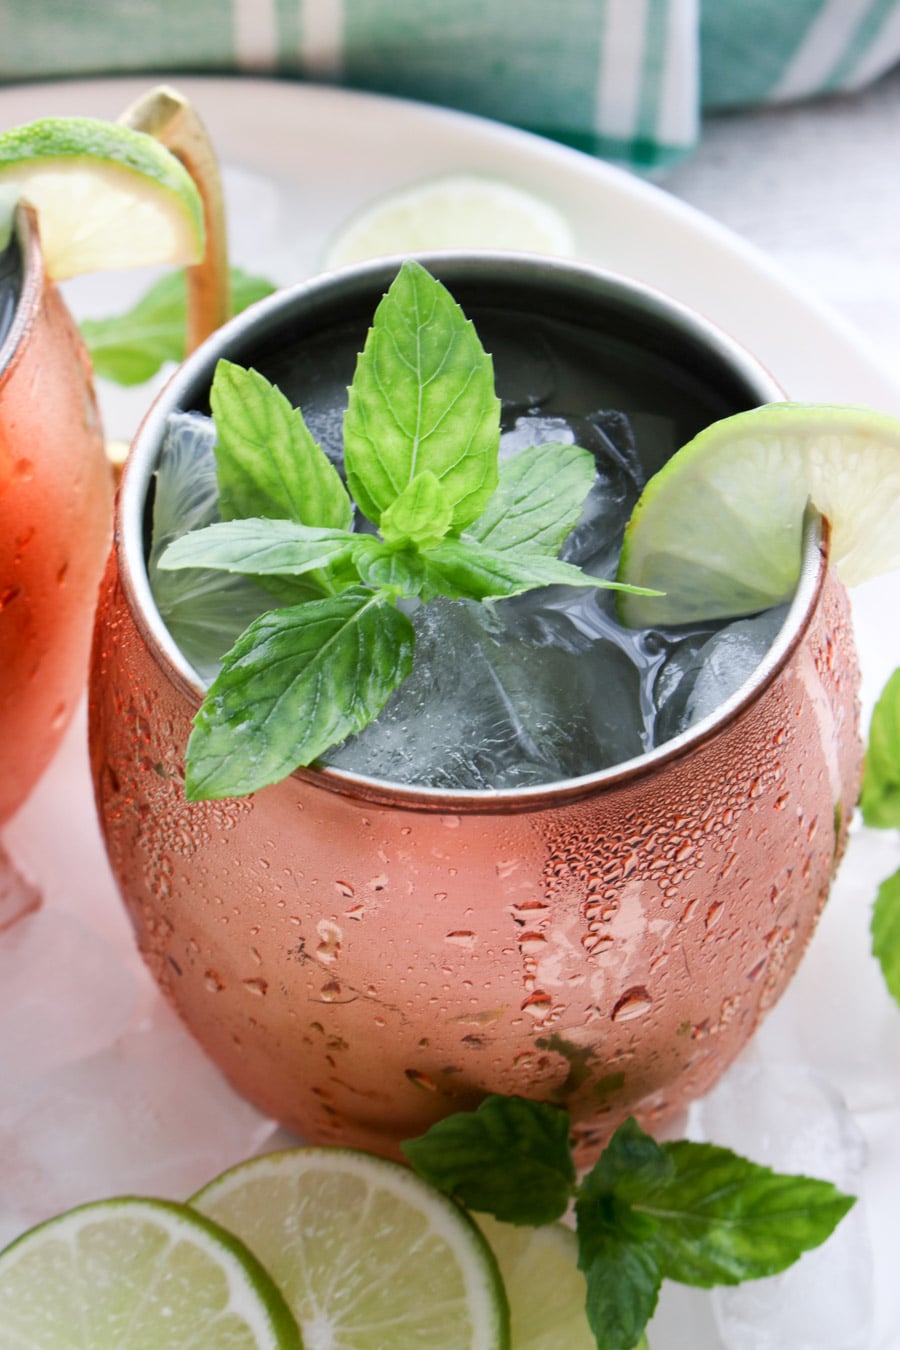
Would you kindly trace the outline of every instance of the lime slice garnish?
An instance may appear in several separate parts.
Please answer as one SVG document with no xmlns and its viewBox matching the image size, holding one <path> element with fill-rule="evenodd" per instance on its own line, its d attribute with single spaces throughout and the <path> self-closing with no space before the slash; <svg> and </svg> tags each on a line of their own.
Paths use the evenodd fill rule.
<svg viewBox="0 0 900 1350">
<path fill-rule="evenodd" d="M 213 1220 L 237 1235 L 256 1255 L 279 1285 L 300 1327 L 307 1350 L 460 1350 L 502 1350 L 509 1345 L 507 1306 L 495 1260 L 477 1228 L 457 1206 L 406 1168 L 354 1150 L 310 1147 L 262 1156 L 228 1171 L 195 1196 L 192 1203 Z"/>
<path fill-rule="evenodd" d="M 900 419 L 867 408 L 784 403 L 743 412 L 711 425 L 675 454 L 647 484 L 626 529 L 617 580 L 666 592 L 659 598 L 619 594 L 618 616 L 629 626 L 665 625 L 744 615 L 784 602 L 792 594 L 800 574 L 803 521 L 808 501 L 830 522 L 830 560 L 845 584 L 854 585 L 900 567 Z"/>
<path fill-rule="evenodd" d="M 257 1261 L 234 1238 L 187 1207 L 160 1201 L 126 1198 L 82 1206 L 31 1230 L 0 1254 L 0 1345 L 16 1350 L 188 1350 L 302 1350 L 297 1327 L 275 1285 Z"/>
<path fill-rule="evenodd" d="M 336 267 L 389 254 L 417 253 L 443 249 L 492 249 L 526 251 L 566 256 L 575 250 L 569 223 L 558 210 L 540 198 L 512 184 L 490 178 L 473 176 L 450 176 L 419 184 L 381 200 L 356 217 L 333 241 L 326 255 L 325 266 Z"/>
<path fill-rule="evenodd" d="M 159 263 L 194 264 L 202 258 L 204 249 L 203 209 L 197 187 L 178 159 L 151 136 L 97 118 L 46 118 L 0 134 L 0 192 L 11 187 L 37 211 L 45 268 L 51 279 L 60 280 L 91 271 L 137 267 Z"/>
</svg>

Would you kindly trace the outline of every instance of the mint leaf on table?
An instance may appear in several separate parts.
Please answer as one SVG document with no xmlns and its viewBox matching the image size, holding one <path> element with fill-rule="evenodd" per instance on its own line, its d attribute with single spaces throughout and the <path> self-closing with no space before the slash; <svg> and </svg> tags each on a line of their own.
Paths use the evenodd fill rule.
<svg viewBox="0 0 900 1350">
<path fill-rule="evenodd" d="M 860 805 L 865 824 L 876 828 L 900 828 L 900 668 L 888 680 L 874 709 L 871 719 Z"/>
<path fill-rule="evenodd" d="M 551 1222 L 564 1215 L 575 1189 L 575 1170 L 568 1141 L 569 1115 L 555 1107 L 512 1097 L 490 1096 L 472 1113 L 458 1113 L 438 1122 L 421 1138 L 404 1142 L 402 1150 L 418 1174 L 471 1209 L 486 1211 L 508 1223 L 536 1226 Z"/>
<path fill-rule="evenodd" d="M 801 1176 L 779 1174 L 715 1145 L 679 1141 L 661 1146 L 674 1167 L 670 1178 L 650 1187 L 633 1205 L 638 1214 L 656 1221 L 654 1245 L 664 1276 L 685 1284 L 707 1287 L 769 1276 L 788 1268 L 804 1252 L 822 1244 L 856 1201 L 830 1183 Z"/>
<path fill-rule="evenodd" d="M 97 375 L 124 386 L 138 385 L 152 378 L 166 362 L 184 361 L 187 314 L 187 290 L 184 270 L 178 270 L 167 274 L 151 287 L 130 311 L 121 315 L 100 319 L 85 319 L 80 326 L 82 337 Z M 232 315 L 237 314 L 274 291 L 275 287 L 267 281 L 232 267 L 230 274 Z"/>
<path fill-rule="evenodd" d="M 579 1267 L 587 1278 L 586 1314 L 600 1350 L 633 1350 L 655 1308 L 662 1280 L 667 1278 L 698 1287 L 735 1283 L 779 1272 L 826 1239 L 855 1201 L 829 1183 L 803 1177 L 777 1174 L 718 1146 L 684 1141 L 659 1144 L 629 1118 L 616 1131 L 592 1170 L 577 1185 L 568 1144 L 569 1115 L 557 1108 L 523 1099 L 491 1096 L 475 1112 L 457 1114 L 436 1124 L 423 1136 L 402 1146 L 415 1171 L 474 1211 L 487 1211 L 498 1219 L 537 1226 L 557 1219 L 574 1196 Z"/>
<path fill-rule="evenodd" d="M 880 963 L 887 987 L 896 1002 L 900 1005 L 900 870 L 880 884 L 871 919 L 872 947 L 873 954 Z"/>
<path fill-rule="evenodd" d="M 381 593 L 353 587 L 336 596 L 266 613 L 249 626 L 228 654 L 197 715 L 189 743 L 186 794 L 192 800 L 249 793 L 288 776 L 298 765 L 310 763 L 331 745 L 358 730 L 374 717 L 411 668 L 414 638 L 411 622 Z"/>
<path fill-rule="evenodd" d="M 580 518 L 584 503 L 596 476 L 596 463 L 591 453 L 575 445 L 546 443 L 523 449 L 500 464 L 498 485 L 481 516 L 465 528 L 467 536 L 494 550 L 519 549 L 555 556 Z"/>
<path fill-rule="evenodd" d="M 301 412 L 293 407 L 283 393 L 258 373 L 223 360 L 217 364 L 210 397 L 217 434 L 216 460 L 219 485 L 219 511 L 224 520 L 242 517 L 282 517 L 305 525 L 349 530 L 353 521 L 353 507 L 339 474 L 307 428 Z"/>
<path fill-rule="evenodd" d="M 344 425 L 344 450 L 348 487 L 361 510 L 374 524 L 423 469 L 429 469 L 439 480 L 452 510 L 452 523 L 458 531 L 479 517 L 496 485 L 501 406 L 494 392 L 493 369 L 472 325 L 449 294 L 418 263 L 406 262 L 378 307 L 352 382 Z"/>
</svg>

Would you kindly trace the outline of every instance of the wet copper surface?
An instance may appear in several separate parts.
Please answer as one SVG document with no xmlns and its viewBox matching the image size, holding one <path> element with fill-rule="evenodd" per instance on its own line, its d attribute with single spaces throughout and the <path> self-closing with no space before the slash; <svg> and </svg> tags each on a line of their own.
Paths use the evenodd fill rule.
<svg viewBox="0 0 900 1350">
<path fill-rule="evenodd" d="M 8 341 L 15 346 L 8 362 L 0 364 L 0 651 L 0 823 L 6 820 L 23 801 L 51 759 L 85 685 L 93 608 L 111 530 L 112 475 L 106 460 L 88 360 L 75 326 L 56 288 L 44 280 L 35 236 L 26 246 L 27 270 L 17 317 Z"/>
<path fill-rule="evenodd" d="M 569 1107 L 582 1162 L 596 1152 L 615 1125 L 631 1112 L 656 1128 L 717 1079 L 785 988 L 810 938 L 843 845 L 858 786 L 857 672 L 845 593 L 830 575 L 819 596 L 810 626 L 785 667 L 749 706 L 712 736 L 655 768 L 575 799 L 508 814 L 494 807 L 427 812 L 326 789 L 313 775 L 298 776 L 242 802 L 185 803 L 182 756 L 193 707 L 160 669 L 132 620 L 112 558 L 105 581 L 93 661 L 91 716 L 93 773 L 110 858 L 147 963 L 194 1034 L 243 1094 L 310 1140 L 365 1146 L 389 1154 L 444 1113 L 476 1104 L 490 1090 L 539 1097 Z"/>
</svg>

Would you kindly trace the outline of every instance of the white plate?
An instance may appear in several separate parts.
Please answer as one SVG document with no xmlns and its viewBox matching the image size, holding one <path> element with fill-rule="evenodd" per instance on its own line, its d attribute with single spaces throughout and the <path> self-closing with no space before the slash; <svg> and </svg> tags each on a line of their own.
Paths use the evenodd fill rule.
<svg viewBox="0 0 900 1350">
<path fill-rule="evenodd" d="M 389 191 L 444 172 L 479 172 L 503 178 L 553 201 L 572 224 L 579 256 L 652 283 L 708 315 L 761 358 L 793 399 L 869 403 L 900 414 L 900 391 L 849 325 L 779 272 L 763 255 L 709 219 L 652 186 L 582 154 L 477 118 L 405 102 L 319 87 L 254 80 L 178 78 L 175 82 L 201 110 L 224 163 L 235 262 L 287 283 L 315 271 L 330 236 L 363 206 Z M 822 1008 L 822 1037 L 840 1036 L 841 1009 L 860 1009 L 878 1024 L 879 1054 L 890 1056 L 862 1092 L 874 1092 L 878 1111 L 860 1110 L 872 1151 L 866 1182 L 875 1248 L 877 1348 L 886 1350 L 900 1342 L 900 1299 L 893 1273 L 899 1248 L 892 1227 L 900 1183 L 900 1096 L 890 1081 L 900 1070 L 900 1016 L 881 988 L 864 946 L 869 887 L 856 908 L 843 901 L 829 909 L 800 976 L 775 1015 L 794 1039 L 815 1066 L 819 1050 L 806 1033 Z M 7 845 L 44 886 L 53 905 L 81 913 L 124 953 L 128 939 L 97 838 L 79 725 L 36 795 L 5 834 Z M 152 81 L 119 80 L 7 88 L 0 92 L 0 128 L 54 113 L 114 117 Z M 896 613 L 896 580 L 869 589 L 855 602 L 868 705 L 900 654 L 882 616 Z M 720 1350 L 704 1297 L 684 1299 L 676 1296 L 658 1324 L 652 1350 Z M 107 312 L 120 308 L 139 281 L 110 276 L 78 282 L 69 292 L 75 310 Z M 117 435 L 125 434 L 148 396 L 145 390 L 129 399 L 109 397 L 106 408 Z M 848 1054 L 830 1071 L 844 1091 L 857 1092 L 851 1034 Z"/>
</svg>

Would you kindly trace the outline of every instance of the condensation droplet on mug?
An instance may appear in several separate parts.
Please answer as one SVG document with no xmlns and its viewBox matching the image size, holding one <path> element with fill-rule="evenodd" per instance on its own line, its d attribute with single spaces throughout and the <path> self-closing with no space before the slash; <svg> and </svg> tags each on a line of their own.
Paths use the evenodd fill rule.
<svg viewBox="0 0 900 1350">
<path fill-rule="evenodd" d="M 455 930 L 445 934 L 445 942 L 465 948 L 469 948 L 473 947 L 476 941 L 476 936 L 475 932 L 468 930 Z"/>
<path fill-rule="evenodd" d="M 412 1069 L 405 1069 L 405 1077 L 415 1086 L 432 1093 L 438 1092 L 438 1085 L 425 1073 Z"/>
<path fill-rule="evenodd" d="M 333 1002 L 338 1000 L 342 994 L 342 987 L 338 982 L 332 980 L 323 985 L 320 991 L 320 996 L 323 1002 Z"/>
<path fill-rule="evenodd" d="M 243 988 L 252 995 L 260 997 L 266 995 L 268 988 L 268 983 L 265 979 L 259 978 L 252 978 L 242 981 Z"/>
<path fill-rule="evenodd" d="M 204 975 L 204 983 L 207 990 L 216 993 L 223 991 L 226 986 L 216 971 L 212 969 L 208 969 Z"/>
<path fill-rule="evenodd" d="M 521 1010 L 538 1019 L 548 1016 L 552 1008 L 552 997 L 543 990 L 535 990 L 521 1003 Z"/>
<path fill-rule="evenodd" d="M 460 826 L 460 820 L 459 816 L 453 815 L 440 816 L 440 822 L 445 828 L 452 829 L 458 829 Z"/>
<path fill-rule="evenodd" d="M 616 1003 L 611 1014 L 611 1019 L 616 1022 L 632 1020 L 643 1016 L 652 1009 L 652 999 L 644 986 L 636 986 L 625 992 Z"/>
<path fill-rule="evenodd" d="M 353 886 L 346 882 L 341 880 L 334 881 L 334 887 L 338 894 L 343 898 L 352 898 L 356 895 Z"/>
<path fill-rule="evenodd" d="M 317 925 L 317 932 L 320 940 L 315 953 L 318 960 L 324 963 L 331 963 L 337 960 L 340 954 L 342 939 L 342 931 L 339 926 L 328 920 L 321 920 Z"/>
</svg>

